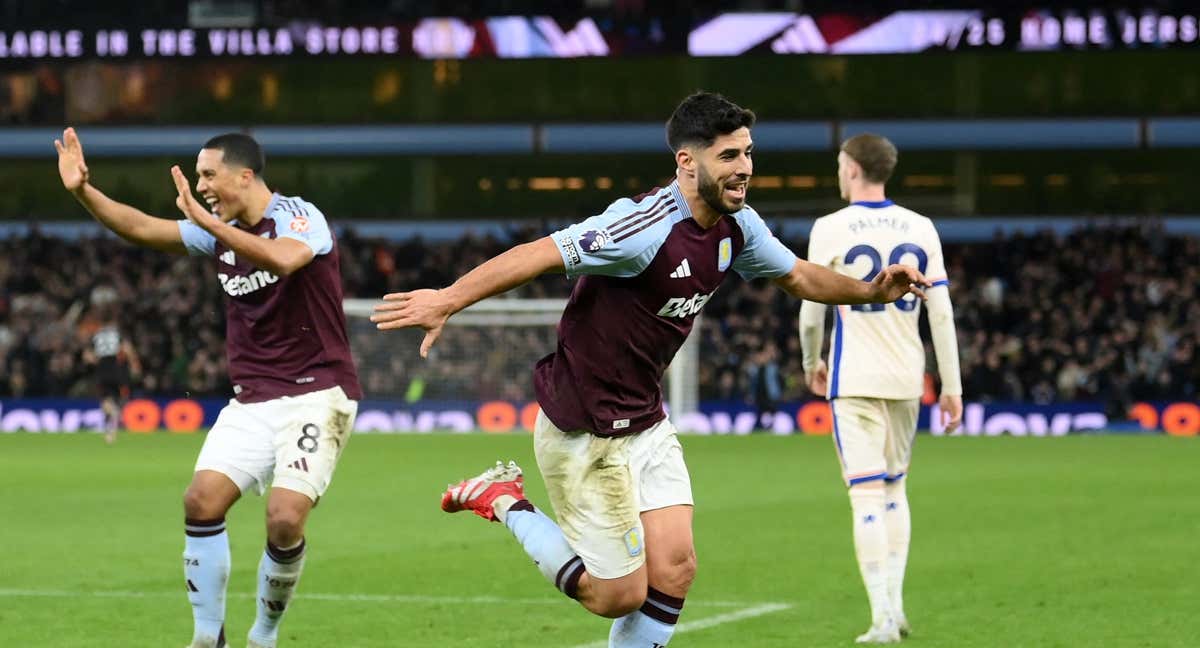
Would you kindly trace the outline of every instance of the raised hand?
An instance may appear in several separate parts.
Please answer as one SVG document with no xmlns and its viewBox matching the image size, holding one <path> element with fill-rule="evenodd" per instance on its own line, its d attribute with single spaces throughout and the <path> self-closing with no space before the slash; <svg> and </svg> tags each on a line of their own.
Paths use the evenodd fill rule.
<svg viewBox="0 0 1200 648">
<path fill-rule="evenodd" d="M 887 267 L 875 277 L 872 283 L 879 295 L 877 303 L 893 302 L 910 292 L 923 300 L 928 299 L 923 289 L 932 285 L 923 274 L 914 268 L 900 264 L 894 264 Z"/>
<path fill-rule="evenodd" d="M 446 321 L 452 313 L 451 306 L 444 301 L 441 291 L 429 289 L 423 289 L 409 292 L 388 294 L 384 296 L 384 303 L 374 306 L 375 314 L 370 317 L 379 330 L 386 330 L 416 327 L 424 329 L 426 333 L 420 348 L 420 357 L 425 358 L 441 333 Z"/>
<path fill-rule="evenodd" d="M 58 154 L 58 167 L 61 179 L 65 188 L 72 193 L 79 193 L 88 182 L 89 174 L 85 160 L 81 143 L 74 129 L 69 127 L 64 130 L 62 140 L 54 139 L 54 144 Z"/>
<path fill-rule="evenodd" d="M 219 221 L 196 200 L 191 190 L 189 181 L 178 165 L 171 166 L 171 174 L 178 193 L 176 200 L 176 205 L 186 218 L 200 226 L 206 228 L 214 225 Z"/>
</svg>

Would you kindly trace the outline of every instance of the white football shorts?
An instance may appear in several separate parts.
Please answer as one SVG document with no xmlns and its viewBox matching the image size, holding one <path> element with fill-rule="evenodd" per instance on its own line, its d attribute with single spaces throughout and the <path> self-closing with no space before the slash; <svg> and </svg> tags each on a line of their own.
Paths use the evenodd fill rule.
<svg viewBox="0 0 1200 648">
<path fill-rule="evenodd" d="M 855 397 L 839 397 L 830 402 L 834 420 L 834 443 L 842 468 L 843 478 L 847 486 L 877 480 L 894 481 L 903 477 L 908 471 L 915 437 L 919 403 L 917 399 L 901 400 Z"/>
<path fill-rule="evenodd" d="M 340 455 L 350 438 L 357 410 L 357 402 L 349 399 L 340 386 L 295 396 L 289 396 L 258 403 L 242 403 L 233 398 L 221 411 L 216 422 L 208 433 L 194 470 L 212 470 L 228 476 L 244 494 L 250 487 L 261 496 L 269 486 L 289 489 L 303 494 L 316 502 L 328 487 Z"/>
<path fill-rule="evenodd" d="M 649 429 L 632 435 L 612 438 L 599 437 L 584 431 L 563 432 L 539 411 L 534 432 L 535 453 L 557 520 L 569 544 L 582 560 L 589 574 L 602 579 L 618 578 L 636 571 L 645 561 L 641 512 L 677 505 L 693 505 L 690 479 L 676 430 L 667 417 Z"/>
</svg>

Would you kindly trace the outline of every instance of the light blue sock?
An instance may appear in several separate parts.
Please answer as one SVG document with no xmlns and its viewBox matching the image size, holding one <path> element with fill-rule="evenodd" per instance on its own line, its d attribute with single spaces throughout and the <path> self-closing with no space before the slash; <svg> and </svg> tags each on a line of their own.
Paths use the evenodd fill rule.
<svg viewBox="0 0 1200 648">
<path fill-rule="evenodd" d="M 504 517 L 504 522 L 540 570 L 544 577 L 570 598 L 575 598 L 579 579 L 585 570 L 582 561 L 570 547 L 558 525 L 526 500 L 519 500 L 509 508 Z"/>
<path fill-rule="evenodd" d="M 305 542 L 302 538 L 300 543 L 293 547 L 282 549 L 268 543 L 260 562 L 258 574 L 257 613 L 255 622 L 248 635 L 250 639 L 263 646 L 274 646 L 277 641 L 279 625 L 297 585 L 303 568 L 305 553 Z"/>
<path fill-rule="evenodd" d="M 228 535 L 223 518 L 218 520 L 185 520 L 185 534 L 184 568 L 188 597 L 193 609 L 194 627 L 193 642 L 216 645 L 222 634 L 226 605 L 226 591 L 231 565 Z"/>
<path fill-rule="evenodd" d="M 684 599 L 666 595 L 652 588 L 648 588 L 648 597 L 640 609 L 614 621 L 610 631 L 609 648 L 663 648 L 667 646 L 675 630 L 678 619 L 683 607 Z"/>
</svg>

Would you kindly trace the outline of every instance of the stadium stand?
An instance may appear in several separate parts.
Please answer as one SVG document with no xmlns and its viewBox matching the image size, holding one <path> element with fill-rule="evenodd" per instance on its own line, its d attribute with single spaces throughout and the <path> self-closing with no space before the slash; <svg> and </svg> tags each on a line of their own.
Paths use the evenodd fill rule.
<svg viewBox="0 0 1200 648">
<path fill-rule="evenodd" d="M 1154 226 L 1082 228 L 1068 234 L 1000 235 L 988 242 L 947 244 L 946 251 L 960 339 L 965 391 L 976 401 L 1045 402 L 1100 399 L 1120 413 L 1136 400 L 1196 398 L 1200 377 L 1195 347 L 1200 339 L 1200 270 L 1186 260 L 1200 258 L 1200 240 L 1168 234 Z M 111 290 L 121 305 L 121 325 L 134 342 L 144 365 L 134 393 L 157 395 L 225 396 L 230 392 L 221 346 L 223 321 L 220 290 L 204 262 L 141 251 L 109 238 L 72 240 L 48 237 L 35 231 L 0 241 L 0 396 L 91 395 L 94 391 L 81 354 L 96 323 L 89 305 Z M 802 384 L 795 316 L 799 305 L 763 283 L 728 282 L 706 306 L 701 333 L 701 398 L 762 403 L 810 397 Z M 450 243 L 362 238 L 347 230 L 340 239 L 346 296 L 366 298 L 422 286 L 444 285 L 509 244 L 502 236 L 466 234 Z M 529 384 L 500 384 L 485 377 L 526 374 L 528 353 L 482 354 L 454 362 L 421 364 L 380 336 L 360 336 L 354 341 L 368 395 L 402 396 L 414 375 L 421 375 L 425 397 L 530 399 Z M 479 328 L 459 333 L 462 347 L 508 349 L 544 347 L 547 341 L 525 329 Z M 517 297 L 567 297 L 572 283 L 560 277 L 544 277 L 518 290 Z M 536 229 L 511 229 L 512 240 L 532 239 Z M 389 362 L 361 363 L 361 357 L 394 354 Z M 792 249 L 806 249 L 804 240 L 789 240 Z"/>
</svg>

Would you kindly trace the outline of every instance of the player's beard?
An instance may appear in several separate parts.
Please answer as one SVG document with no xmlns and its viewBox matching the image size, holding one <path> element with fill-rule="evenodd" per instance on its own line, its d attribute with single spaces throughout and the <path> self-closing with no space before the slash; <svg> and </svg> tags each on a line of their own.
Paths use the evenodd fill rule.
<svg viewBox="0 0 1200 648">
<path fill-rule="evenodd" d="M 721 214 L 728 215 L 738 212 L 742 209 L 742 205 L 734 206 L 726 204 L 723 200 L 723 186 L 710 176 L 702 165 L 697 166 L 697 176 L 698 192 L 700 196 L 712 209 Z"/>
</svg>

